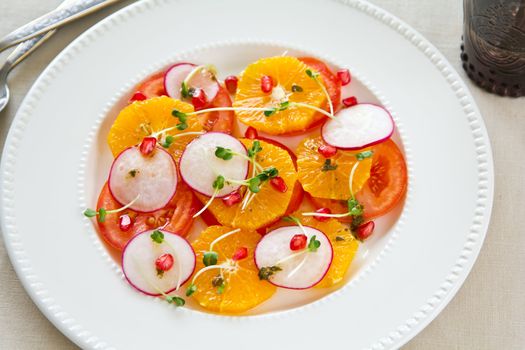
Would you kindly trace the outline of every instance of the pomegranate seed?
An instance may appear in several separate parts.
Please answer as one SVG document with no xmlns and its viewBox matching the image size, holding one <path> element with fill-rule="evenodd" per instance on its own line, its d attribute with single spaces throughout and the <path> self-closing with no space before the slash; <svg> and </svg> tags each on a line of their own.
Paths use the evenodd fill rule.
<svg viewBox="0 0 525 350">
<path fill-rule="evenodd" d="M 245 137 L 252 140 L 258 138 L 258 133 L 256 129 L 250 126 L 250 127 L 247 128 L 245 132 Z"/>
<path fill-rule="evenodd" d="M 128 231 L 131 227 L 133 223 L 131 218 L 129 215 L 125 214 L 119 217 L 119 227 L 121 231 Z"/>
<path fill-rule="evenodd" d="M 351 79 L 351 75 L 348 69 L 342 69 L 337 71 L 337 75 L 340 81 L 341 81 L 341 85 L 344 86 L 350 83 Z"/>
<path fill-rule="evenodd" d="M 273 87 L 273 81 L 272 77 L 265 75 L 264 74 L 261 78 L 261 89 L 264 93 L 268 93 L 272 91 Z"/>
<path fill-rule="evenodd" d="M 356 235 L 358 239 L 363 241 L 365 240 L 372 235 L 373 232 L 375 227 L 375 223 L 372 221 L 370 221 L 366 223 L 359 226 L 356 231 Z"/>
<path fill-rule="evenodd" d="M 285 193 L 287 190 L 287 186 L 285 182 L 282 177 L 275 177 L 270 180 L 270 184 L 274 187 L 273 188 L 280 192 Z"/>
<path fill-rule="evenodd" d="M 131 103 L 135 101 L 142 101 L 147 99 L 146 95 L 139 91 L 136 91 L 129 100 L 129 103 Z"/>
<path fill-rule="evenodd" d="M 293 251 L 301 250 L 305 248 L 307 243 L 307 236 L 303 234 L 297 234 L 293 236 L 290 242 L 290 249 Z"/>
<path fill-rule="evenodd" d="M 191 101 L 196 110 L 199 110 L 205 107 L 207 103 L 207 97 L 203 89 L 197 88 L 195 88 L 192 97 Z"/>
<path fill-rule="evenodd" d="M 326 158 L 330 158 L 334 156 L 337 152 L 337 148 L 330 145 L 324 144 L 323 144 L 318 147 L 318 151 L 322 156 Z"/>
<path fill-rule="evenodd" d="M 237 89 L 238 83 L 238 79 L 236 76 L 232 75 L 227 77 L 226 77 L 224 81 L 226 87 L 230 94 L 235 94 Z"/>
<path fill-rule="evenodd" d="M 156 147 L 157 139 L 154 137 L 145 137 L 139 147 L 140 152 L 144 155 L 148 155 L 152 153 L 155 149 Z"/>
<path fill-rule="evenodd" d="M 332 213 L 330 209 L 328 208 L 322 207 L 324 208 L 320 208 L 315 211 L 317 213 L 326 214 L 330 214 Z M 315 219 L 319 221 L 324 222 L 330 219 L 329 217 L 318 216 L 314 216 Z"/>
<path fill-rule="evenodd" d="M 234 191 L 222 198 L 223 203 L 228 207 L 230 207 L 238 203 L 242 200 L 242 198 L 241 194 L 237 191 Z"/>
<path fill-rule="evenodd" d="M 168 253 L 166 253 L 161 255 L 156 259 L 155 264 L 156 267 L 158 271 L 167 271 L 171 269 L 174 263 L 174 259 L 172 255 Z"/>
<path fill-rule="evenodd" d="M 343 99 L 342 102 L 345 107 L 350 107 L 355 105 L 359 102 L 357 102 L 357 98 L 355 96 L 351 96 Z"/>
<path fill-rule="evenodd" d="M 248 249 L 245 247 L 241 247 L 237 249 L 233 255 L 232 258 L 233 261 L 238 261 L 243 259 L 247 257 L 248 255 Z"/>
</svg>

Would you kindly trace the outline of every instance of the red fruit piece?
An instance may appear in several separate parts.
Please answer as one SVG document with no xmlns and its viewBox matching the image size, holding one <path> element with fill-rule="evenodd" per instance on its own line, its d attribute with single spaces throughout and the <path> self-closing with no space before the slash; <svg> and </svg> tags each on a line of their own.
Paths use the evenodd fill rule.
<svg viewBox="0 0 525 350">
<path fill-rule="evenodd" d="M 248 255 L 248 249 L 245 247 L 241 247 L 237 249 L 233 255 L 232 258 L 233 261 L 238 261 L 243 259 L 247 257 Z"/>
<path fill-rule="evenodd" d="M 375 227 L 375 223 L 372 221 L 370 221 L 366 223 L 359 226 L 356 231 L 356 235 L 359 240 L 363 241 L 365 240 L 372 235 L 373 232 Z"/>
<path fill-rule="evenodd" d="M 273 88 L 273 81 L 272 77 L 265 75 L 264 74 L 261 78 L 261 88 L 262 92 L 267 93 L 271 92 Z"/>
<path fill-rule="evenodd" d="M 242 198 L 241 194 L 237 191 L 234 191 L 222 198 L 223 203 L 227 206 L 230 207 L 238 203 L 242 200 Z"/>
<path fill-rule="evenodd" d="M 320 208 L 315 211 L 316 213 L 325 214 L 330 214 L 332 213 L 330 209 L 328 208 Z M 319 216 L 314 216 L 315 219 L 319 221 L 324 222 L 330 219 L 329 217 Z"/>
<path fill-rule="evenodd" d="M 274 187 L 273 188 L 280 192 L 285 193 L 287 190 L 287 186 L 285 182 L 282 177 L 275 177 L 270 180 L 270 184 Z"/>
<path fill-rule="evenodd" d="M 140 152 L 144 155 L 148 155 L 152 153 L 155 149 L 156 147 L 157 139 L 154 137 L 145 137 L 141 143 L 139 147 Z"/>
<path fill-rule="evenodd" d="M 227 77 L 226 77 L 224 81 L 226 88 L 230 94 L 235 94 L 237 89 L 238 82 L 238 78 L 236 76 L 232 75 Z"/>
<path fill-rule="evenodd" d="M 129 100 L 129 104 L 130 103 L 137 101 L 142 101 L 147 99 L 147 96 L 142 93 L 143 92 L 138 91 L 134 93 Z"/>
<path fill-rule="evenodd" d="M 191 101 L 196 111 L 204 108 L 206 106 L 207 102 L 207 97 L 204 90 L 200 88 L 195 88 L 192 94 L 192 98 Z"/>
<path fill-rule="evenodd" d="M 119 217 L 119 226 L 120 230 L 125 232 L 128 231 L 131 227 L 133 223 L 131 218 L 129 215 L 125 214 Z"/>
<path fill-rule="evenodd" d="M 348 69 L 342 69 L 337 71 L 337 75 L 340 81 L 341 81 L 341 85 L 344 86 L 350 83 L 351 79 L 351 75 Z"/>
<path fill-rule="evenodd" d="M 346 107 L 350 107 L 355 105 L 359 102 L 357 102 L 357 98 L 354 96 L 350 96 L 352 97 L 348 97 L 342 100 L 343 105 Z"/>
<path fill-rule="evenodd" d="M 290 249 L 293 251 L 301 250 L 305 248 L 307 243 L 307 236 L 303 234 L 297 234 L 293 236 L 290 242 Z"/>
<path fill-rule="evenodd" d="M 162 272 L 167 271 L 171 269 L 174 263 L 174 259 L 172 255 L 168 253 L 166 253 L 161 255 L 156 259 L 155 264 L 157 270 Z"/>
<path fill-rule="evenodd" d="M 337 151 L 337 148 L 330 145 L 324 144 L 323 144 L 318 147 L 318 151 L 322 156 L 326 158 L 330 158 L 336 155 Z"/>
<path fill-rule="evenodd" d="M 258 138 L 258 133 L 256 129 L 250 126 L 250 127 L 247 128 L 245 132 L 245 137 L 249 139 L 253 140 Z"/>
</svg>

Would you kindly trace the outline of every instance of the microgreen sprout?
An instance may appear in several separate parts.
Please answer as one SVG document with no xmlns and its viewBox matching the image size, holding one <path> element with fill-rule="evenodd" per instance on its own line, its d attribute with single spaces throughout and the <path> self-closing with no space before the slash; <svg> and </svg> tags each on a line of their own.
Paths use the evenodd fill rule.
<svg viewBox="0 0 525 350">
<path fill-rule="evenodd" d="M 164 242 L 164 235 L 161 231 L 157 230 L 154 230 L 150 236 L 153 242 L 160 244 Z"/>
<path fill-rule="evenodd" d="M 193 218 L 195 218 L 201 215 L 211 204 L 219 192 L 220 190 L 224 188 L 225 180 L 224 176 L 220 175 L 218 175 L 212 184 L 214 191 L 212 195 L 206 204 L 194 215 L 193 214 Z"/>
<path fill-rule="evenodd" d="M 169 148 L 173 142 L 174 141 L 174 137 L 171 135 L 167 135 L 164 140 L 165 141 L 161 143 L 161 146 L 164 148 Z"/>
<path fill-rule="evenodd" d="M 373 152 L 372 150 L 367 150 L 356 154 L 355 156 L 358 161 L 361 161 L 368 158 L 372 157 L 374 153 Z"/>
<path fill-rule="evenodd" d="M 338 166 L 337 164 L 332 164 L 332 160 L 328 158 L 327 160 L 326 158 L 321 169 L 324 172 L 334 170 L 336 170 Z"/>
<path fill-rule="evenodd" d="M 130 202 L 126 205 L 122 207 L 117 209 L 107 210 L 104 208 L 100 208 L 96 211 L 92 209 L 88 208 L 83 212 L 83 215 L 89 218 L 96 217 L 97 215 L 97 218 L 98 222 L 103 223 L 105 222 L 105 217 L 106 219 L 107 214 L 111 214 L 120 212 L 125 210 L 132 206 L 140 197 L 140 194 L 139 194 Z"/>
<path fill-rule="evenodd" d="M 232 150 L 228 148 L 217 146 L 215 152 L 215 156 L 218 158 L 225 160 L 230 160 L 235 156 L 237 156 L 245 159 L 252 163 L 253 167 L 260 171 L 264 170 L 263 169 L 260 165 L 256 163 L 254 157 L 245 155 L 246 154 L 239 153 Z M 247 154 L 250 154 L 250 150 L 249 153 Z M 254 141 L 257 142 L 259 141 Z"/>
<path fill-rule="evenodd" d="M 294 92 L 303 92 L 303 88 L 300 86 L 296 84 L 293 84 L 291 88 L 291 91 Z"/>
<path fill-rule="evenodd" d="M 165 295 L 165 299 L 168 303 L 172 304 L 172 303 L 179 307 L 183 306 L 185 305 L 185 301 L 183 298 L 176 296 L 171 296 L 167 295 L 166 297 Z"/>
<path fill-rule="evenodd" d="M 278 103 L 280 104 L 276 107 L 271 108 L 265 111 L 264 114 L 267 117 L 271 116 L 280 111 L 283 111 L 287 109 L 292 105 L 294 105 L 290 103 L 292 102 L 286 101 L 280 103 Z"/>
<path fill-rule="evenodd" d="M 316 239 L 316 235 L 313 235 L 310 239 L 307 248 L 309 252 L 316 252 L 319 247 L 320 247 L 321 243 L 320 241 Z"/>
<path fill-rule="evenodd" d="M 225 264 L 207 266 L 198 271 L 194 276 L 187 290 L 186 291 L 186 296 L 191 296 L 196 290 L 197 292 L 197 287 L 195 284 L 195 282 L 199 276 L 201 276 L 204 272 L 215 269 L 231 271 L 235 270 L 239 267 L 238 266 L 225 263 Z"/>
<path fill-rule="evenodd" d="M 282 268 L 278 267 L 280 266 L 273 266 L 263 267 L 259 269 L 258 274 L 259 279 L 262 280 L 269 280 L 269 278 L 277 272 L 282 271 Z"/>
<path fill-rule="evenodd" d="M 324 84 L 319 79 L 320 73 L 315 71 L 310 70 L 312 69 L 306 69 L 306 74 L 317 83 L 322 90 L 327 99 L 331 116 L 334 117 L 334 108 L 329 94 Z"/>
<path fill-rule="evenodd" d="M 185 80 L 181 84 L 181 96 L 184 98 L 188 98 L 190 95 L 188 86 Z"/>
<path fill-rule="evenodd" d="M 216 265 L 218 260 L 218 253 L 213 251 L 208 251 L 210 252 L 205 252 L 203 255 L 203 262 L 204 266 L 207 266 Z"/>
<path fill-rule="evenodd" d="M 175 109 L 172 111 L 172 115 L 179 120 L 179 124 L 175 125 L 178 130 L 186 130 L 184 129 L 188 128 L 187 119 L 187 113 L 182 112 Z"/>
</svg>

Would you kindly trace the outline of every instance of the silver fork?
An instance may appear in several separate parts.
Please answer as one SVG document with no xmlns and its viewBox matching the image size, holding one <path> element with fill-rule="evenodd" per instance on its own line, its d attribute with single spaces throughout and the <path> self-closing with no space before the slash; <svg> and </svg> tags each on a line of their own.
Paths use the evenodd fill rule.
<svg viewBox="0 0 525 350">
<path fill-rule="evenodd" d="M 9 55 L 0 70 L 0 113 L 8 103 L 10 97 L 7 79 L 9 72 L 19 63 L 29 55 L 37 48 L 54 34 L 57 30 L 51 30 L 51 31 L 28 40 L 18 45 L 14 51 Z"/>
</svg>

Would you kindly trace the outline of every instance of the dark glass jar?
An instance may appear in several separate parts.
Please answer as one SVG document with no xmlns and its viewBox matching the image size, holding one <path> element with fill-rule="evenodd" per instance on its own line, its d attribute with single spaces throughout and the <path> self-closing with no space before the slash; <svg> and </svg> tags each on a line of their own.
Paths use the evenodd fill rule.
<svg viewBox="0 0 525 350">
<path fill-rule="evenodd" d="M 461 47 L 461 59 L 465 70 L 469 77 L 481 87 L 489 91 L 500 95 L 517 97 L 525 95 L 525 0 L 464 0 L 464 22 L 463 43 Z"/>
</svg>

